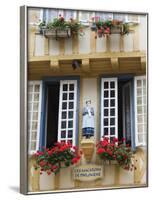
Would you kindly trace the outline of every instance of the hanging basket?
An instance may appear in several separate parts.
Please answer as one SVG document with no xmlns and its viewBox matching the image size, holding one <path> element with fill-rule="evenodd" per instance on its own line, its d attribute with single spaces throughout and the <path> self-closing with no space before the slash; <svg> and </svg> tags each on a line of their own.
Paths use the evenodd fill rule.
<svg viewBox="0 0 152 200">
<path fill-rule="evenodd" d="M 52 30 L 46 29 L 44 32 L 45 37 L 49 38 L 53 37 L 51 38 L 57 38 L 55 39 L 60 38 L 67 38 L 71 37 L 71 32 L 70 28 L 68 28 L 63 30 L 59 29 L 50 29 Z"/>
</svg>

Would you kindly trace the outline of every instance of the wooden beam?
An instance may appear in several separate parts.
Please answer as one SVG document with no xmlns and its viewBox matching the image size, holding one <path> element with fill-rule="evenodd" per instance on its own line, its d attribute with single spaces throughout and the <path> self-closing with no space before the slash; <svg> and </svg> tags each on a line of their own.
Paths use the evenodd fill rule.
<svg viewBox="0 0 152 200">
<path fill-rule="evenodd" d="M 85 72 L 89 72 L 90 71 L 90 67 L 89 60 L 88 58 L 86 59 L 82 59 L 82 70 Z"/>
<path fill-rule="evenodd" d="M 58 71 L 60 68 L 59 64 L 59 60 L 55 59 L 57 60 L 50 60 L 50 69 L 55 70 L 53 71 Z"/>
<path fill-rule="evenodd" d="M 140 58 L 141 65 L 141 69 L 144 70 L 146 69 L 146 56 L 144 56 Z"/>
<path fill-rule="evenodd" d="M 111 58 L 111 63 L 113 71 L 114 70 L 119 70 L 119 63 L 118 58 Z"/>
</svg>

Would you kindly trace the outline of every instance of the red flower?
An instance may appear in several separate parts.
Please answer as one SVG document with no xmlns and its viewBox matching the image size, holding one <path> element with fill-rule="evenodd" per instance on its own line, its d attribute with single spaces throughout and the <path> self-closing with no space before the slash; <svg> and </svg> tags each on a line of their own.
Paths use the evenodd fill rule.
<svg viewBox="0 0 152 200">
<path fill-rule="evenodd" d="M 52 151 L 50 149 L 48 152 L 49 155 L 52 155 Z"/>
<path fill-rule="evenodd" d="M 46 162 L 44 161 L 40 161 L 39 165 L 42 167 L 44 167 L 46 164 Z"/>
<path fill-rule="evenodd" d="M 52 173 L 49 171 L 47 171 L 47 174 L 50 175 Z"/>
<path fill-rule="evenodd" d="M 105 152 L 105 149 L 101 148 L 100 147 L 97 151 L 98 154 L 103 154 L 101 153 Z"/>
<path fill-rule="evenodd" d="M 73 164 L 77 163 L 79 159 L 76 157 L 74 158 L 73 158 L 71 162 L 73 163 L 71 164 Z"/>
<path fill-rule="evenodd" d="M 118 142 L 118 138 L 114 138 L 113 141 L 114 143 Z"/>
<path fill-rule="evenodd" d="M 101 140 L 101 145 L 104 147 L 108 145 L 108 141 L 106 139 L 102 141 Z"/>
<path fill-rule="evenodd" d="M 122 138 L 122 142 L 125 142 L 127 140 L 124 138 Z"/>
<path fill-rule="evenodd" d="M 108 150 L 106 151 L 111 157 L 112 155 L 112 151 Z"/>
</svg>

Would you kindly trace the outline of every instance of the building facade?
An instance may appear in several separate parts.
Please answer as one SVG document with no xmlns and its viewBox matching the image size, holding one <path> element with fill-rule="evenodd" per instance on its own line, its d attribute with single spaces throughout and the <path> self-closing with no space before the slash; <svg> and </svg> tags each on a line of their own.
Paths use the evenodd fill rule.
<svg viewBox="0 0 152 200">
<path fill-rule="evenodd" d="M 147 19 L 146 15 L 111 13 L 84 11 L 49 9 L 30 8 L 28 14 L 28 125 L 29 147 L 29 191 L 33 192 L 38 191 L 50 191 L 72 189 L 105 188 L 106 187 L 129 187 L 146 185 L 146 181 L 147 173 L 146 169 L 147 157 L 147 84 L 146 71 L 147 31 Z M 49 147 L 58 141 L 70 142 L 85 151 L 79 163 L 79 166 L 89 165 L 100 165 L 100 160 L 96 154 L 95 145 L 103 136 L 107 136 L 111 139 L 115 137 L 119 139 L 126 138 L 126 142 L 130 145 L 134 154 L 134 160 L 137 170 L 127 171 L 113 164 L 106 165 L 104 166 L 102 178 L 82 181 L 73 178 L 73 166 L 62 170 L 57 176 L 53 174 L 49 176 L 44 172 L 42 176 L 33 167 L 34 160 L 31 155 L 41 148 L 42 146 Z M 66 19 L 72 18 L 76 19 L 83 24 L 84 36 L 73 36 L 66 38 L 49 38 L 39 33 L 39 29 L 38 25 L 40 20 L 50 21 L 61 14 Z M 123 35 L 119 34 L 113 34 L 103 37 L 96 37 L 95 32 L 91 30 L 91 19 L 98 16 L 101 19 L 105 20 L 110 19 L 114 19 L 129 22 L 131 31 L 127 34 Z M 82 136 L 83 110 L 87 100 L 91 100 L 91 105 L 94 110 L 94 135 L 87 140 Z"/>
</svg>

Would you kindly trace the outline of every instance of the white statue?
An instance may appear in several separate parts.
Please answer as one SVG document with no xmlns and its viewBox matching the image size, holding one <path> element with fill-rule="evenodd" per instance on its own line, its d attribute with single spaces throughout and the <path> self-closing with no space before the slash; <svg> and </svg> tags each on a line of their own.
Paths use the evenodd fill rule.
<svg viewBox="0 0 152 200">
<path fill-rule="evenodd" d="M 83 114 L 82 112 L 83 116 L 82 128 L 83 136 L 85 136 L 87 138 L 91 138 L 89 137 L 94 136 L 94 126 L 95 128 L 94 121 L 94 110 L 92 106 L 91 108 L 91 100 L 87 100 L 86 102 L 86 106 L 83 109 Z"/>
</svg>

